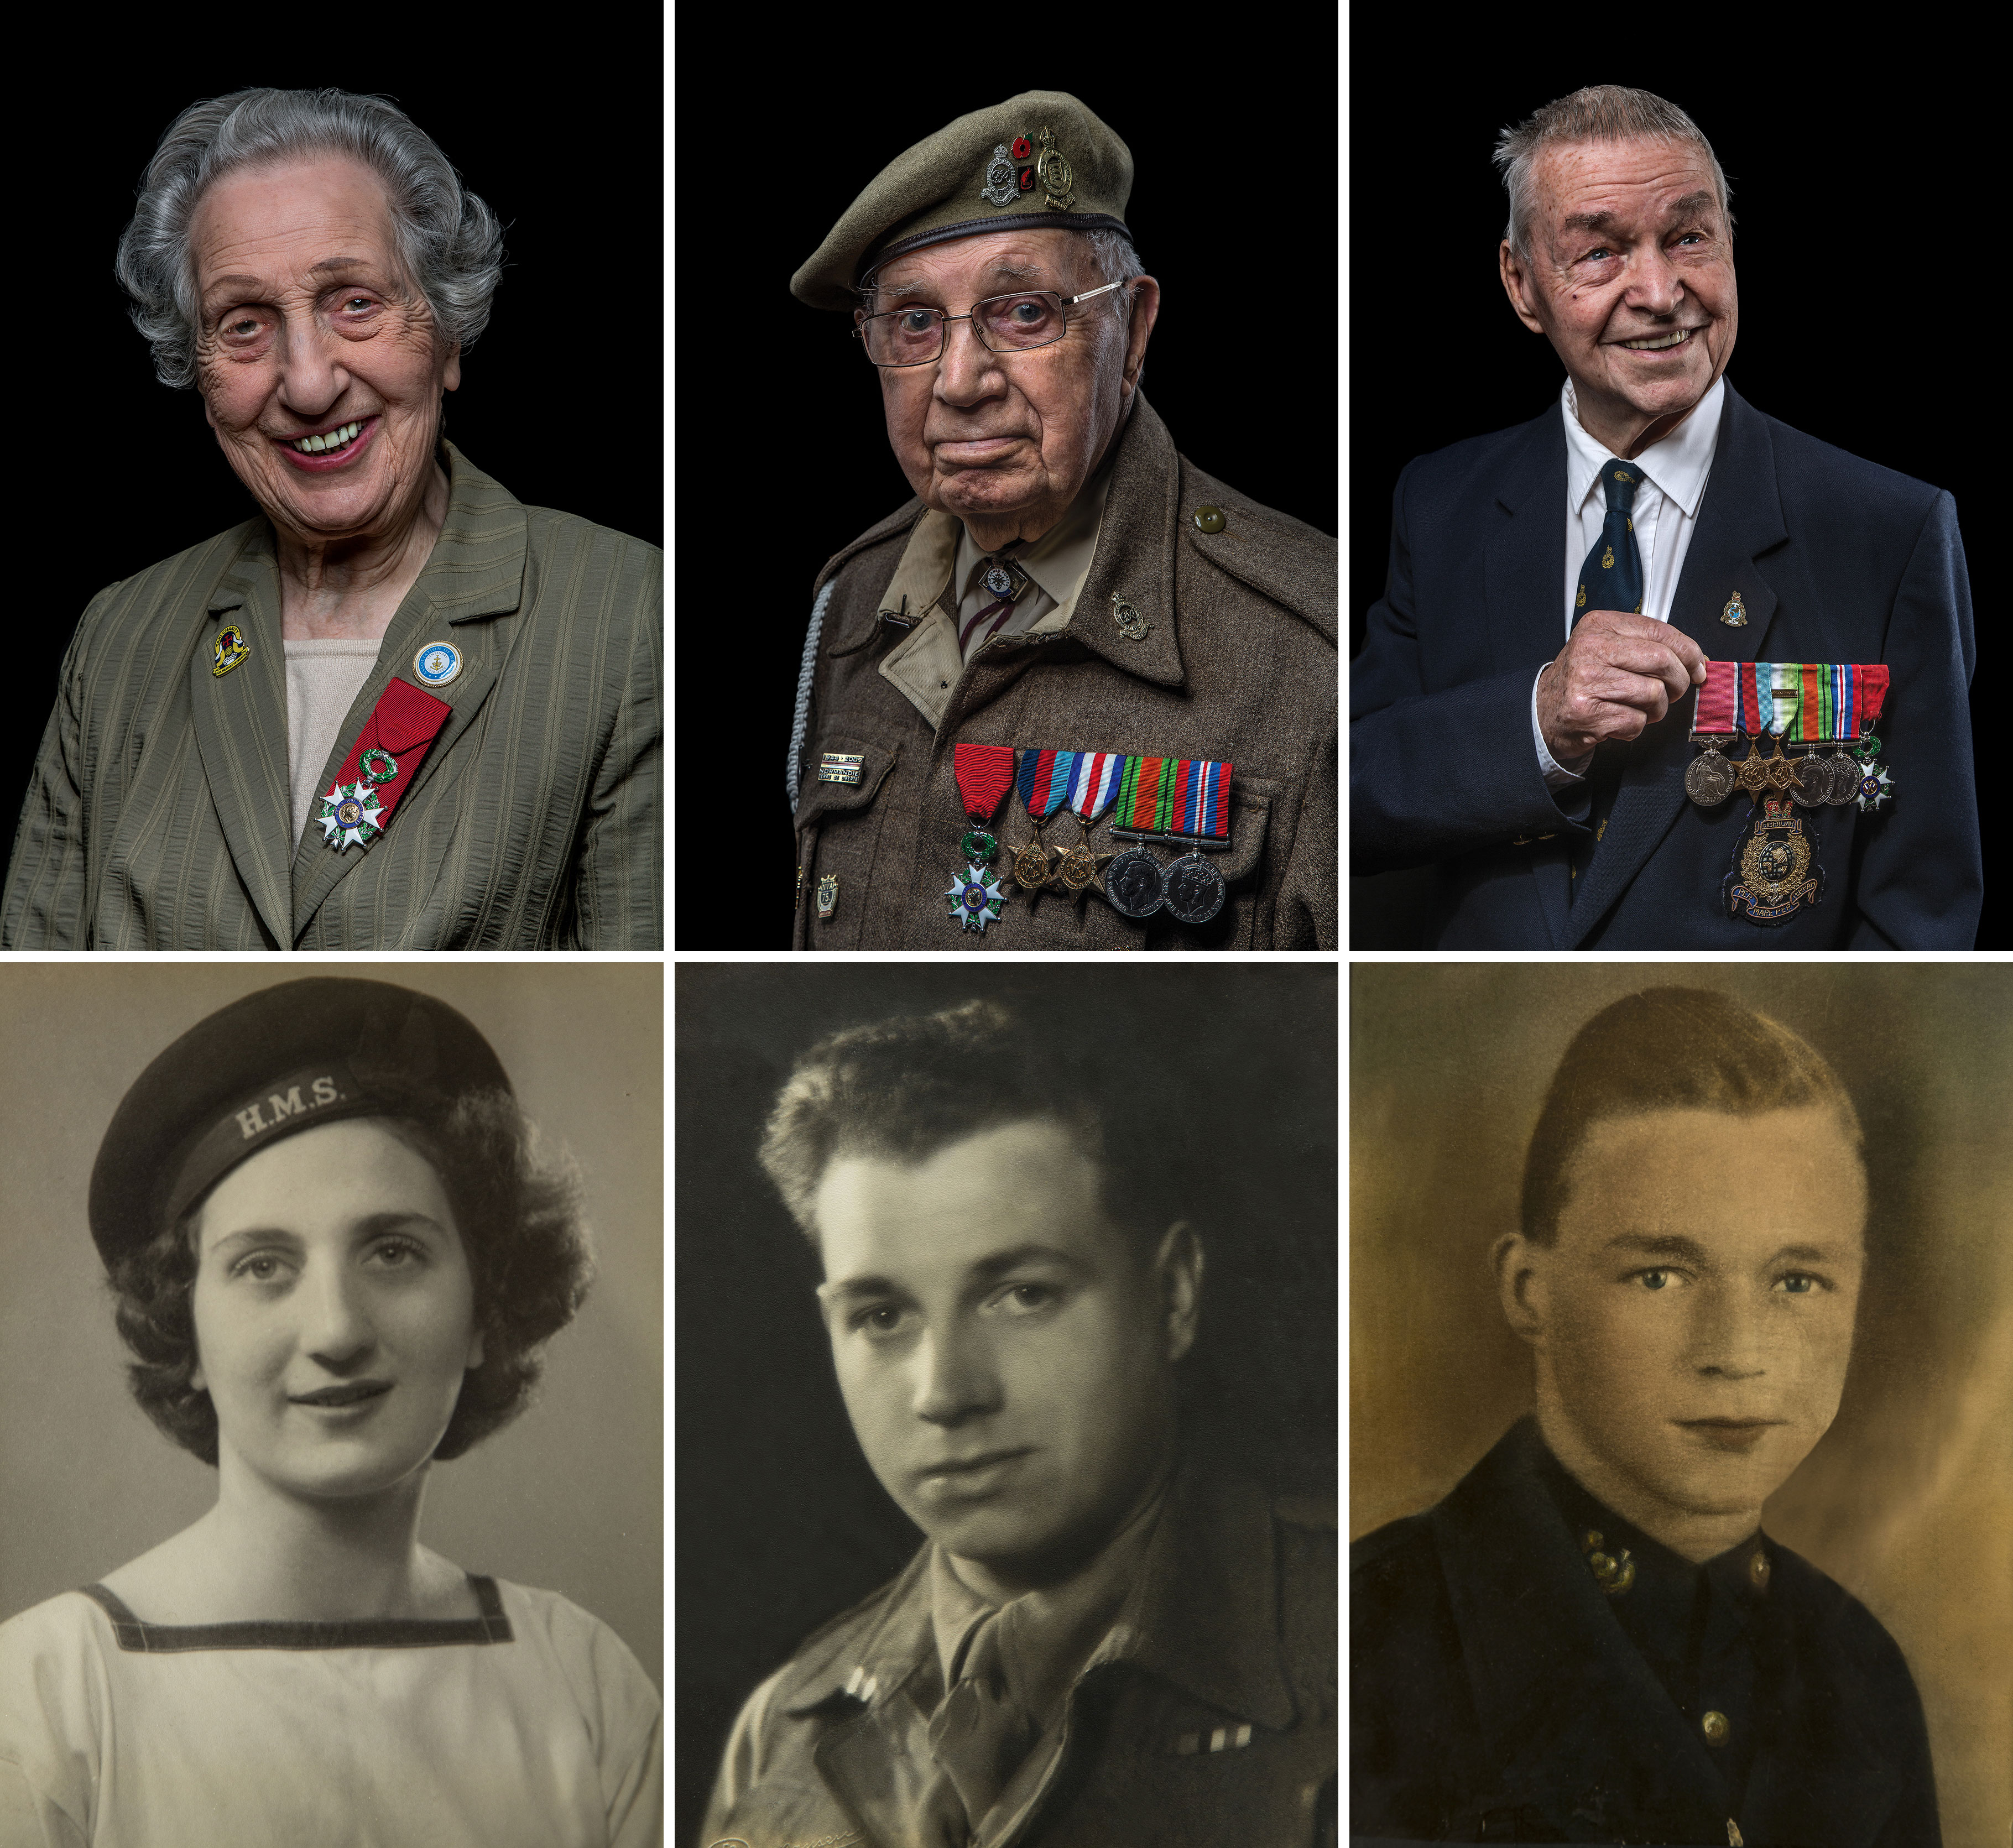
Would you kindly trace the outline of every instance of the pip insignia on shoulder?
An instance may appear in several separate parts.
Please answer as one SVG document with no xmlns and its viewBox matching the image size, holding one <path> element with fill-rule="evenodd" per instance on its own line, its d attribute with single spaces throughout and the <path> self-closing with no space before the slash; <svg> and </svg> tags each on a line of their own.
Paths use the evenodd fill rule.
<svg viewBox="0 0 2013 1848">
<path fill-rule="evenodd" d="M 220 677 L 232 670 L 249 655 L 248 645 L 240 627 L 234 623 L 227 625 L 220 633 L 214 642 L 213 674 L 214 677 Z"/>
<path fill-rule="evenodd" d="M 1596 1582 L 1609 1597 L 1618 1596 L 1627 1592 L 1635 1582 L 1637 1570 L 1629 1549 L 1621 1548 L 1613 1556 L 1603 1550 L 1604 1536 L 1600 1532 L 1589 1530 L 1583 1536 L 1583 1550 Z"/>
</svg>

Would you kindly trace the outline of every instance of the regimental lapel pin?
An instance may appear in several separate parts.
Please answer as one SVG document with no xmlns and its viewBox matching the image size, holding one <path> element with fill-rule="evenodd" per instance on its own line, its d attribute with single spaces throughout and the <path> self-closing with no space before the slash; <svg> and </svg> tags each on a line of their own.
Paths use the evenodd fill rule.
<svg viewBox="0 0 2013 1848">
<path fill-rule="evenodd" d="M 1150 631 L 1152 624 L 1133 605 L 1122 599 L 1117 593 L 1113 593 L 1110 600 L 1114 606 L 1114 620 L 1121 635 L 1129 641 L 1142 641 Z"/>
<path fill-rule="evenodd" d="M 1730 627 L 1747 627 L 1749 620 L 1739 593 L 1736 591 L 1722 610 L 1720 619 L 1723 624 Z"/>
<path fill-rule="evenodd" d="M 1635 1582 L 1637 1569 L 1629 1548 L 1620 1548 L 1612 1555 L 1604 1550 L 1604 1535 L 1599 1531 L 1588 1530 L 1582 1537 L 1582 1549 L 1596 1582 L 1609 1597 L 1617 1597 L 1626 1592 Z"/>
<path fill-rule="evenodd" d="M 250 651 L 241 629 L 235 622 L 225 626 L 215 639 L 213 653 L 213 677 L 221 677 L 230 672 L 247 658 Z"/>
<path fill-rule="evenodd" d="M 838 900 L 840 885 L 839 877 L 835 873 L 821 875 L 816 891 L 817 914 L 821 920 L 828 920 L 834 915 Z"/>
</svg>

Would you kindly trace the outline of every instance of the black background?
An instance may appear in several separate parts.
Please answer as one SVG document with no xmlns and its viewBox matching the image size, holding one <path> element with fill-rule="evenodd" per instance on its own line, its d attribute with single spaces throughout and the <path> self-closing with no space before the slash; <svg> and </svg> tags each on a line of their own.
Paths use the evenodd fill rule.
<svg viewBox="0 0 2013 1848">
<path fill-rule="evenodd" d="M 1767 37 L 1745 32 L 1702 59 L 1697 32 L 1604 33 L 1611 52 L 1502 45 L 1463 66 L 1435 66 L 1431 110 L 1389 72 L 1431 52 L 1429 37 L 1355 36 L 1351 104 L 1350 605 L 1353 655 L 1386 574 L 1393 488 L 1407 461 L 1461 440 L 1527 422 L 1557 399 L 1564 372 L 1547 341 L 1515 320 L 1496 270 L 1507 201 L 1490 158 L 1497 133 L 1584 84 L 1614 82 L 1650 90 L 1687 110 L 1711 143 L 1731 186 L 1741 320 L 1726 377 L 1756 409 L 1835 445 L 1953 492 L 1968 549 L 1979 651 L 1971 708 L 1982 760 L 1996 730 L 1987 718 L 2009 663 L 1990 567 L 1999 537 L 1987 512 L 2007 468 L 1998 435 L 2000 284 L 2000 154 L 1983 149 L 1989 114 L 1962 42 L 1890 38 L 1848 70 L 1801 45 L 1777 58 Z M 1353 881 L 1352 948 L 1409 948 L 1424 881 L 1404 872 Z M 2013 930 L 1994 872 L 2003 799 L 1980 792 L 1988 885 L 1978 947 L 2004 948 Z M 1936 802 L 1939 792 L 1909 783 L 1905 755 L 1891 759 L 1897 803 Z"/>
<path fill-rule="evenodd" d="M 1185 457 L 1250 496 L 1332 534 L 1338 531 L 1337 355 L 1334 295 L 1338 151 L 1335 28 L 1329 20 L 1269 41 L 1213 28 L 1195 34 L 1078 9 L 1056 34 L 1032 20 L 988 14 L 979 26 L 953 6 L 924 14 L 931 45 L 924 65 L 907 69 L 867 48 L 867 15 L 760 69 L 764 138 L 743 135 L 720 145 L 719 159 L 762 205 L 725 229 L 699 181 L 679 177 L 707 144 L 719 73 L 767 56 L 769 39 L 719 39 L 713 26 L 680 34 L 679 116 L 672 166 L 679 284 L 676 345 L 678 754 L 689 789 L 730 762 L 747 788 L 737 879 L 722 868 L 718 828 L 689 794 L 673 825 L 679 885 L 674 942 L 680 949 L 787 948 L 793 847 L 785 771 L 797 678 L 817 573 L 834 553 L 911 497 L 889 444 L 875 373 L 849 337 L 850 316 L 797 302 L 788 280 L 885 163 L 957 116 L 1030 89 L 1060 89 L 1078 97 L 1128 144 L 1136 172 L 1125 218 L 1164 295 L 1142 387 Z M 707 353 L 695 309 L 724 291 L 763 345 L 753 359 L 732 364 Z"/>
<path fill-rule="evenodd" d="M 1233 1442 L 1243 1465 L 1282 1487 L 1332 1494 L 1337 1457 L 1336 970 L 1334 965 L 905 964 L 824 960 L 726 965 L 681 963 L 675 981 L 676 1161 L 677 1798 L 672 1840 L 692 1841 L 737 1708 L 809 1632 L 899 1571 L 921 1539 L 867 1470 L 838 1395 L 827 1338 L 811 1296 L 822 1272 L 755 1160 L 763 1121 L 794 1058 L 829 1031 L 892 1015 L 1016 995 L 1109 1019 L 1114 1037 L 1141 1048 L 1140 1083 L 1166 1082 L 1164 1066 L 1146 1049 L 1165 1034 L 1207 1075 L 1207 1096 L 1170 1098 L 1171 1137 L 1180 1123 L 1219 1157 L 1210 1197 L 1195 1204 L 1207 1258 L 1198 1344 L 1182 1364 L 1191 1413 L 1214 1440 Z"/>
<path fill-rule="evenodd" d="M 504 223 L 506 265 L 487 330 L 464 356 L 462 387 L 446 397 L 446 434 L 471 461 L 527 504 L 555 507 L 659 544 L 663 543 L 662 300 L 663 95 L 660 34 L 650 15 L 619 57 L 606 41 L 548 41 L 532 69 L 492 66 L 466 36 L 399 26 L 378 54 L 345 48 L 385 37 L 325 27 L 310 34 L 260 20 L 257 30 L 113 56 L 111 44 L 71 41 L 67 56 L 89 66 L 91 86 L 34 85 L 9 98 L 17 150 L 35 154 L 16 201 L 28 223 L 17 242 L 33 312 L 32 364 L 15 371 L 14 544 L 35 562 L 10 624 L 7 724 L 0 735 L 0 838 L 9 847 L 57 685 L 61 658 L 86 604 L 102 588 L 237 524 L 259 510 L 223 456 L 195 391 L 170 391 L 155 381 L 149 347 L 132 326 L 112 266 L 145 167 L 165 129 L 189 103 L 252 85 L 338 88 L 390 97 L 429 135 Z"/>
</svg>

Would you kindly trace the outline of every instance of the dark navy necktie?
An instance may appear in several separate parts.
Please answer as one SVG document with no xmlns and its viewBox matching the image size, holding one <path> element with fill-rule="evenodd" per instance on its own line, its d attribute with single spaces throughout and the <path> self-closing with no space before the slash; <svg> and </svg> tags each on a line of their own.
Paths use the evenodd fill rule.
<svg viewBox="0 0 2013 1848">
<path fill-rule="evenodd" d="M 1637 466 L 1609 456 L 1601 465 L 1600 478 L 1607 511 L 1603 529 L 1583 564 L 1575 599 L 1574 623 L 1589 610 L 1600 609 L 1636 613 L 1643 612 L 1645 591 L 1643 572 L 1632 524 L 1632 502 L 1644 476 Z"/>
<path fill-rule="evenodd" d="M 1610 456 L 1601 465 L 1600 480 L 1607 507 L 1604 528 L 1583 564 L 1575 599 L 1574 622 L 1595 608 L 1641 614 L 1645 595 L 1643 570 L 1632 524 L 1632 502 L 1644 476 L 1639 467 Z M 1589 810 L 1586 824 L 1593 833 L 1580 839 L 1572 853 L 1568 903 L 1572 903 L 1604 831 L 1620 777 L 1621 753 L 1611 748 L 1598 752 L 1589 770 Z"/>
</svg>

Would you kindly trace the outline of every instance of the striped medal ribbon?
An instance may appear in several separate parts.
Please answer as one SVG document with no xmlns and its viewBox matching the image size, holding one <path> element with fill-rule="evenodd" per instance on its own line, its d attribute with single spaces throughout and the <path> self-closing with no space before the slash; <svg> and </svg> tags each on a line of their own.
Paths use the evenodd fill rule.
<svg viewBox="0 0 2013 1848">
<path fill-rule="evenodd" d="M 1148 917 L 1164 905 L 1175 918 L 1193 927 L 1207 924 L 1221 911 L 1228 895 L 1225 881 L 1203 853 L 1228 848 L 1232 763 L 1210 760 L 1136 756 L 1128 760 L 1121 778 L 1113 828 L 1114 836 L 1139 842 L 1154 838 L 1189 845 L 1190 851 L 1164 870 L 1142 844 L 1119 855 L 1106 872 L 1106 891 L 1117 907 L 1132 917 Z"/>
<path fill-rule="evenodd" d="M 1096 885 L 1099 871 L 1113 856 L 1097 854 L 1089 844 L 1092 824 L 1117 799 L 1127 757 L 1110 752 L 1075 752 L 1068 774 L 1066 800 L 1078 823 L 1078 840 L 1062 853 L 1052 875 L 1052 882 L 1067 892 L 1078 895 Z"/>
</svg>

